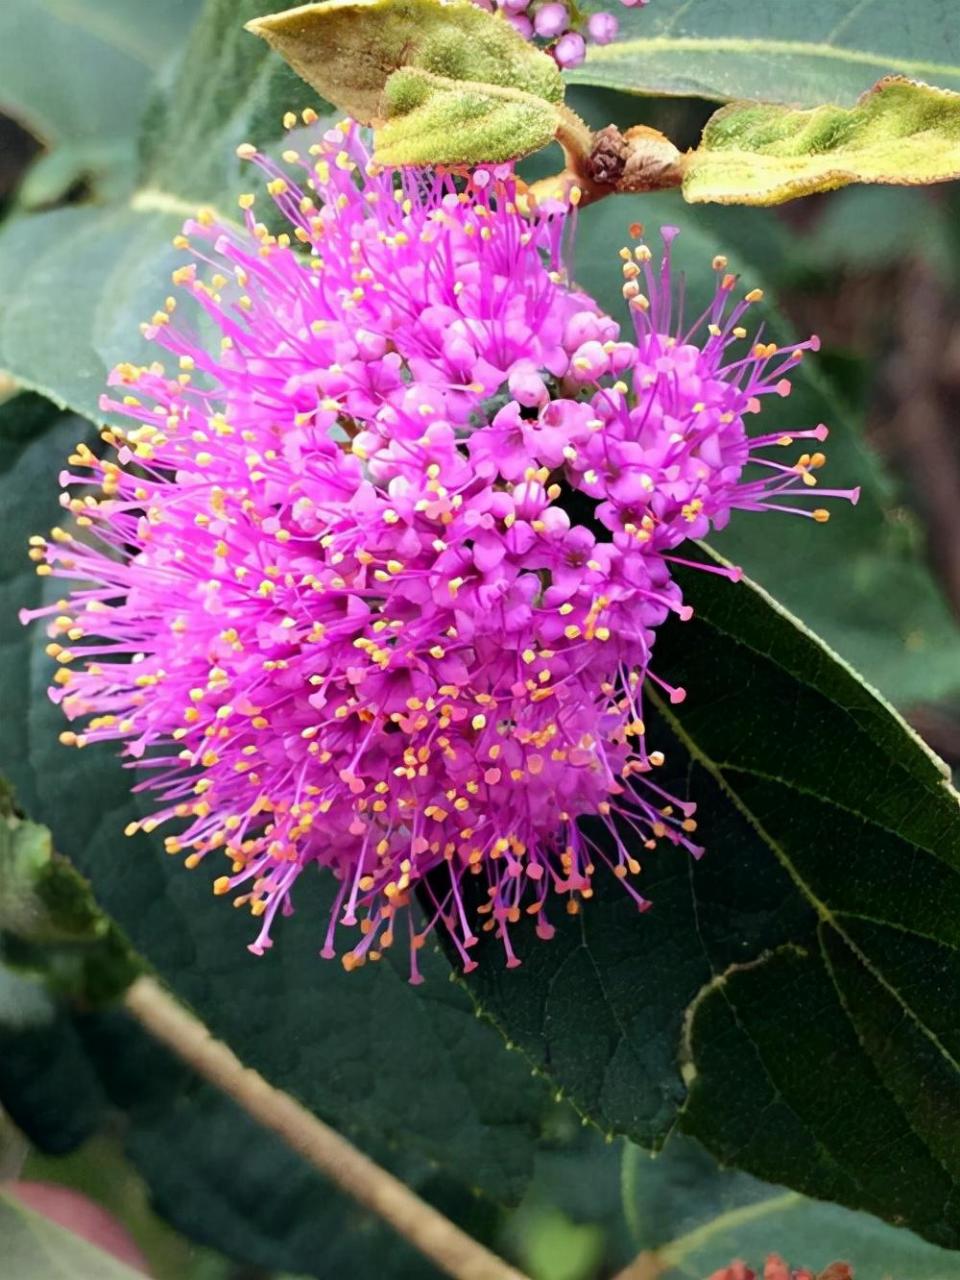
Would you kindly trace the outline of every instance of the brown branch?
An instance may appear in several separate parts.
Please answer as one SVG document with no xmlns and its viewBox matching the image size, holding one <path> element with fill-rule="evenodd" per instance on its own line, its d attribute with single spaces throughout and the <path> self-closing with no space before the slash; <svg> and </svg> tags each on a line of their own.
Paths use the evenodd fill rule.
<svg viewBox="0 0 960 1280">
<path fill-rule="evenodd" d="M 454 1280 L 527 1280 L 524 1276 L 468 1235 L 287 1094 L 267 1083 L 258 1073 L 244 1066 L 226 1045 L 214 1039 L 204 1024 L 183 1008 L 151 977 L 141 977 L 131 986 L 125 998 L 126 1007 L 147 1030 L 206 1080 L 228 1095 L 259 1123 L 274 1133 L 348 1195 L 379 1217 Z"/>
<path fill-rule="evenodd" d="M 575 186 L 579 191 L 579 204 L 586 205 L 613 194 L 639 194 L 681 186 L 688 157 L 683 155 L 660 131 L 638 125 L 623 133 L 613 124 L 592 134 L 580 120 L 568 112 L 575 124 L 568 129 L 564 126 L 558 129 L 557 139 L 564 148 L 566 166 L 563 172 L 532 184 L 527 193 L 533 203 L 558 196 L 565 198 Z"/>
<path fill-rule="evenodd" d="M 640 1254 L 625 1268 L 614 1276 L 612 1280 L 655 1280 L 664 1273 L 665 1264 L 659 1261 L 655 1253 L 645 1251 Z"/>
</svg>

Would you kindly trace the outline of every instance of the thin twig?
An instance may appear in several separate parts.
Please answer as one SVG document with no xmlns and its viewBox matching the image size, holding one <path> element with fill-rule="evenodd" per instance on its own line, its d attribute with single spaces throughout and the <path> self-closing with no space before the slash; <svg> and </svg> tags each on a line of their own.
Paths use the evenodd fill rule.
<svg viewBox="0 0 960 1280">
<path fill-rule="evenodd" d="M 639 1255 L 624 1269 L 615 1275 L 612 1280 L 655 1280 L 663 1273 L 665 1266 L 653 1252 L 644 1251 Z"/>
<path fill-rule="evenodd" d="M 493 1254 L 284 1092 L 268 1084 L 258 1073 L 244 1066 L 226 1045 L 214 1039 L 206 1027 L 149 977 L 139 977 L 126 994 L 126 1007 L 156 1039 L 162 1042 L 206 1080 L 228 1095 L 263 1126 L 275 1133 L 344 1192 L 376 1215 L 454 1280 L 527 1280 L 522 1274 Z"/>
</svg>

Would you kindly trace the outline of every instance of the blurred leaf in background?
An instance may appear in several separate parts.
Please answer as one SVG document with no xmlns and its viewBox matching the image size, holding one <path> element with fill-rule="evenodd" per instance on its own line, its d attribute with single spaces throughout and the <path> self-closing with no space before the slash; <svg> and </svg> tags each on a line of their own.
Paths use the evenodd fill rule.
<svg viewBox="0 0 960 1280">
<path fill-rule="evenodd" d="M 758 8 L 733 0 L 665 0 L 648 8 L 632 8 L 620 16 L 620 38 L 609 45 L 590 48 L 584 65 L 569 74 L 573 82 L 614 88 L 628 93 L 680 95 L 720 100 L 746 98 L 811 107 L 826 102 L 849 104 L 885 74 L 904 74 L 960 91 L 960 29 L 956 24 L 953 0 L 927 0 L 907 8 L 898 0 L 866 0 L 852 5 L 831 0 L 809 0 L 802 6 L 777 3 Z"/>
<path fill-rule="evenodd" d="M 14 118 L 44 144 L 48 152 L 30 172 L 20 192 L 21 207 L 29 209 L 56 203 L 79 183 L 95 199 L 108 200 L 123 194 L 132 180 L 136 162 L 137 131 L 157 74 L 163 72 L 183 43 L 201 7 L 201 0 L 86 0 L 6 0 L 0 10 L 0 110 Z"/>
<path fill-rule="evenodd" d="M 816 1273 L 838 1260 L 852 1261 L 856 1280 L 886 1280 L 890 1276 L 913 1280 L 946 1280 L 956 1266 L 956 1254 L 934 1247 L 910 1233 L 831 1204 L 820 1203 L 760 1182 L 744 1174 L 719 1168 L 700 1146 L 676 1136 L 657 1159 L 628 1144 L 623 1150 L 623 1182 L 624 1208 L 638 1248 L 649 1255 L 650 1275 L 658 1280 L 701 1280 L 737 1257 L 746 1259 L 759 1272 L 763 1258 L 774 1252 Z"/>
</svg>

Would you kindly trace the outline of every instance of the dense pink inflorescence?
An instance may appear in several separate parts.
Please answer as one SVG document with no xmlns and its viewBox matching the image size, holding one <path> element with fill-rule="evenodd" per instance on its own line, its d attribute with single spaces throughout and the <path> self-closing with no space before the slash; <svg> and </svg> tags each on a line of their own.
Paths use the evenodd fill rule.
<svg viewBox="0 0 960 1280">
<path fill-rule="evenodd" d="M 415 888 L 427 911 L 422 927 L 406 912 L 414 981 L 418 946 L 441 920 L 467 967 L 479 925 L 495 931 L 515 964 L 508 927 L 528 912 L 545 938 L 558 897 L 576 912 L 599 863 L 609 865 L 641 907 L 635 851 L 664 838 L 695 853 L 693 805 L 672 799 L 654 781 L 660 756 L 645 746 L 642 697 L 647 680 L 680 699 L 649 667 L 655 629 L 671 613 L 689 616 L 670 570 L 680 543 L 724 524 L 733 508 L 780 507 L 823 518 L 790 502 L 807 494 L 822 454 L 781 465 L 765 459 L 765 447 L 792 443 L 780 433 L 748 438 L 745 422 L 766 395 L 782 396 L 802 348 L 749 343 L 742 323 L 755 295 L 737 301 L 722 259 L 712 307 L 687 333 L 671 320 L 670 239 L 658 264 L 644 244 L 622 251 L 625 293 L 635 325 L 630 339 L 564 271 L 575 209 L 558 198 L 531 212 L 508 167 L 464 177 L 385 173 L 371 163 L 360 132 L 346 124 L 283 158 L 304 171 L 300 185 L 250 149 L 291 232 L 274 236 L 243 196 L 243 228 L 202 213 L 177 242 L 194 257 L 173 279 L 196 303 L 197 328 L 174 322 L 172 298 L 144 331 L 165 352 L 164 363 L 116 369 L 105 408 L 136 425 L 106 430 L 107 457 L 79 447 L 63 480 L 80 537 L 60 529 L 33 548 L 40 572 L 85 583 L 50 610 L 51 653 L 63 663 L 53 695 L 84 727 L 66 741 L 118 740 L 145 771 L 158 808 L 144 826 L 177 820 L 169 851 L 228 860 L 214 889 L 236 894 L 263 922 L 252 949 L 261 953 L 299 875 L 311 862 L 332 869 L 339 885 L 322 952 L 332 956 L 336 924 L 360 927 L 346 967 L 383 953 Z M 478 919 L 465 904 L 463 879 L 474 874 L 485 891 Z M 577 820 L 597 814 L 609 835 L 591 839 Z M 758 480 L 742 479 L 748 461 L 766 469 Z M 822 426 L 791 436 L 824 439 Z"/>
<path fill-rule="evenodd" d="M 584 63 L 588 41 L 598 45 L 605 45 L 615 41 L 619 28 L 617 16 L 607 10 L 582 14 L 574 0 L 557 0 L 472 0 L 479 7 L 492 11 L 500 10 L 519 33 L 526 39 L 545 42 L 544 46 L 562 69 L 572 69 Z M 619 0 L 626 8 L 644 8 L 649 0 Z"/>
</svg>

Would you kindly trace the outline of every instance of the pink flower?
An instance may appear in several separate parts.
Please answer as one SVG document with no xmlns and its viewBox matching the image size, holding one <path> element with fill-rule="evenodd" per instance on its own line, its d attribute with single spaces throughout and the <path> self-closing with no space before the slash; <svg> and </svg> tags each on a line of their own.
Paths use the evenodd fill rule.
<svg viewBox="0 0 960 1280">
<path fill-rule="evenodd" d="M 489 11 L 500 10 L 511 24 L 525 39 L 549 42 L 545 46 L 561 68 L 572 69 L 584 62 L 587 41 L 600 45 L 609 44 L 616 39 L 619 28 L 618 20 L 612 13 L 605 11 L 593 12 L 589 16 L 581 15 L 574 5 L 573 10 L 560 0 L 472 0 L 479 7 Z M 649 0 L 619 0 L 626 7 L 644 7 Z"/>
<path fill-rule="evenodd" d="M 553 2 L 548 2 L 538 7 L 534 21 L 534 30 L 537 35 L 547 39 L 559 36 L 568 29 L 570 14 L 565 4 Z"/>
<path fill-rule="evenodd" d="M 584 60 L 586 49 L 584 38 L 577 32 L 572 30 L 564 33 L 557 41 L 551 50 L 560 68 L 571 69 L 581 64 Z"/>
<path fill-rule="evenodd" d="M 591 15 L 588 21 L 588 32 L 591 39 L 598 45 L 604 45 L 613 42 L 618 34 L 619 26 L 617 18 L 609 12 L 599 12 Z"/>
<path fill-rule="evenodd" d="M 725 522 L 734 507 L 792 509 L 814 483 L 823 455 L 807 453 L 791 466 L 766 461 L 766 447 L 788 442 L 781 432 L 748 439 L 746 421 L 767 394 L 783 395 L 802 346 L 780 350 L 744 342 L 746 309 L 719 261 L 716 301 L 694 329 L 676 334 L 670 316 L 669 250 L 657 272 L 646 246 L 623 250 L 625 286 L 636 326 L 632 340 L 566 277 L 564 249 L 575 211 L 556 200 L 529 214 L 510 168 L 479 169 L 466 184 L 447 174 L 386 173 L 372 163 L 358 129 L 345 124 L 286 160 L 304 171 L 300 183 L 249 148 L 291 230 L 274 236 L 243 196 L 243 227 L 201 212 L 177 242 L 194 260 L 173 273 L 193 312 L 182 324 L 172 298 L 144 329 L 165 359 L 115 370 L 103 408 L 134 425 L 106 429 L 104 459 L 80 445 L 61 479 L 77 530 L 34 541 L 38 571 L 82 584 L 49 611 L 50 651 L 61 663 L 52 694 L 71 720 L 86 721 L 66 742 L 119 741 L 157 803 L 145 826 L 176 823 L 168 850 L 227 863 L 213 884 L 262 918 L 252 951 L 262 953 L 300 875 L 315 863 L 339 882 L 321 953 L 332 956 L 338 922 L 360 933 L 342 959 L 347 968 L 380 956 L 403 926 L 417 982 L 417 950 L 434 924 L 446 928 L 467 969 L 478 926 L 495 932 L 515 965 L 509 929 L 528 913 L 546 939 L 558 899 L 576 913 L 598 867 L 609 866 L 641 909 L 648 904 L 628 880 L 640 870 L 635 851 L 665 839 L 695 854 L 693 804 L 669 797 L 652 778 L 661 757 L 645 745 L 642 698 L 648 678 L 681 700 L 649 667 L 656 627 L 671 613 L 690 616 L 670 572 L 680 542 Z M 610 835 L 600 843 L 578 821 L 595 814 Z M 476 915 L 462 886 L 474 876 L 484 892 Z M 741 479 L 747 461 L 768 467 L 762 480 Z M 415 891 L 426 913 L 422 925 L 406 909 Z M 822 440 L 823 427 L 790 434 Z"/>
</svg>

